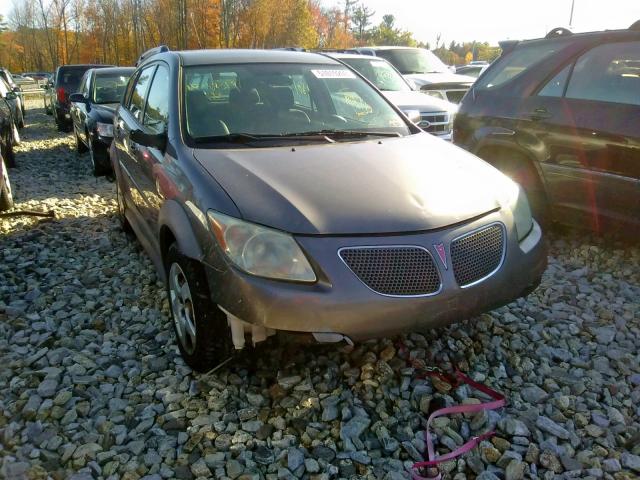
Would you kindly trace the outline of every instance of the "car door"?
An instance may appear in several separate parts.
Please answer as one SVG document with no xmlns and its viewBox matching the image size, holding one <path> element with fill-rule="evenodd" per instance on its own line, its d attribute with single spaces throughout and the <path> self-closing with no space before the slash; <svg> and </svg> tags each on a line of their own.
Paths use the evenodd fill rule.
<svg viewBox="0 0 640 480">
<path fill-rule="evenodd" d="M 140 173 L 139 186 L 143 193 L 142 197 L 145 201 L 144 212 L 146 221 L 150 231 L 156 231 L 159 211 L 162 205 L 163 199 L 161 193 L 162 189 L 161 185 L 165 180 L 163 168 L 165 153 L 157 148 L 140 145 L 137 151 L 137 161 Z M 169 103 L 169 69 L 167 65 L 159 63 L 155 71 L 151 85 L 148 92 L 141 129 L 145 133 L 155 135 L 167 135 L 169 119 L 168 113 Z"/>
<path fill-rule="evenodd" d="M 640 115 L 640 41 L 607 43 L 592 48 L 564 67 L 540 89 L 531 109 L 531 120 L 536 123 L 537 137 L 543 141 L 547 159 L 542 165 L 550 199 L 558 215 L 569 218 L 571 222 L 600 230 L 602 221 L 640 223 L 640 131 L 637 126 Z"/>
<path fill-rule="evenodd" d="M 86 116 L 86 104 L 81 102 L 71 102 L 70 109 L 70 113 L 75 130 L 84 143 L 88 144 L 88 138 L 86 135 L 84 124 L 84 120 Z M 87 91 L 86 86 L 90 74 L 87 71 L 82 78 L 78 89 L 78 93 L 82 94 L 85 99 L 87 99 Z"/>
<path fill-rule="evenodd" d="M 145 218 L 149 215 L 145 211 L 147 203 L 145 199 L 143 172 L 138 159 L 138 154 L 141 146 L 131 139 L 131 132 L 142 129 L 144 110 L 149 86 L 157 65 L 153 64 L 144 68 L 136 74 L 132 81 L 131 87 L 126 95 L 124 103 L 118 110 L 118 115 L 115 120 L 115 129 L 114 136 L 116 155 L 122 175 L 123 185 L 122 185 L 127 205 L 134 217 L 134 228 L 148 240 L 153 238 L 152 232 L 149 231 Z"/>
</svg>

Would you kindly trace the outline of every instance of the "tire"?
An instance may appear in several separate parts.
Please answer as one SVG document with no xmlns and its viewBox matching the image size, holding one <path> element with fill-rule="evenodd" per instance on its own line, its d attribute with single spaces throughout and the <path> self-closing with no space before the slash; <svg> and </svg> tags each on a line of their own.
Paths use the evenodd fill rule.
<svg viewBox="0 0 640 480">
<path fill-rule="evenodd" d="M 208 371 L 234 355 L 230 332 L 225 314 L 211 301 L 209 287 L 203 267 L 200 263 L 181 254 L 178 249 L 177 244 L 173 243 L 168 249 L 165 266 L 167 275 L 166 288 L 178 345 L 182 356 L 187 364 L 194 370 L 200 372 Z"/>
<path fill-rule="evenodd" d="M 85 153 L 88 150 L 87 147 L 80 139 L 74 127 L 73 132 L 74 132 L 75 144 L 76 153 L 79 154 Z"/>
<path fill-rule="evenodd" d="M 19 113 L 20 111 L 17 127 L 20 129 L 24 128 L 25 124 L 24 119 L 24 113 L 20 108 Z"/>
<path fill-rule="evenodd" d="M 7 170 L 4 161 L 0 157 L 0 175 L 4 181 L 2 183 L 0 190 L 0 211 L 5 211 L 11 209 L 14 205 L 10 182 Z"/>
<path fill-rule="evenodd" d="M 522 186 L 528 198 L 533 216 L 541 226 L 546 227 L 550 225 L 551 221 L 551 214 L 548 199 L 543 185 L 538 173 L 528 158 L 518 152 L 505 150 L 498 150 L 485 153 L 479 155 Z"/>
<path fill-rule="evenodd" d="M 12 168 L 16 166 L 15 155 L 13 149 L 13 140 L 12 127 L 9 127 L 5 133 L 0 150 L 0 155 L 4 158 L 5 164 L 8 168 Z"/>
<path fill-rule="evenodd" d="M 19 127 L 14 124 L 12 126 L 12 146 L 16 146 L 20 145 L 21 141 L 20 135 L 18 129 Z"/>
<path fill-rule="evenodd" d="M 117 176 L 115 181 L 116 187 L 116 191 L 118 214 L 119 222 L 122 230 L 129 235 L 133 235 L 134 233 L 132 228 L 125 214 L 126 206 L 126 202 L 119 183 Z"/>
<path fill-rule="evenodd" d="M 96 149 L 93 142 L 89 141 L 89 158 L 90 158 L 93 175 L 97 177 L 107 175 L 111 170 L 108 153 L 106 149 L 102 148 Z"/>
</svg>

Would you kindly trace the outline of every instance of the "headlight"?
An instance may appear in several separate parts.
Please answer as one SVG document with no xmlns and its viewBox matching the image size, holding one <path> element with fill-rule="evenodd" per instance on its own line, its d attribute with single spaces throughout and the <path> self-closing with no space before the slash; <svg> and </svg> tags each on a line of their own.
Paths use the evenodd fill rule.
<svg viewBox="0 0 640 480">
<path fill-rule="evenodd" d="M 97 122 L 97 132 L 99 136 L 106 137 L 113 137 L 113 125 L 114 124 Z"/>
<path fill-rule="evenodd" d="M 301 249 L 291 235 L 234 218 L 209 210 L 208 215 L 209 223 L 221 249 L 234 264 L 245 272 L 258 276 L 276 279 L 304 282 L 316 282 L 316 275 Z"/>
<path fill-rule="evenodd" d="M 533 220 L 528 200 L 524 191 L 516 182 L 509 180 L 512 185 L 508 195 L 504 202 L 512 211 L 516 230 L 519 242 L 520 241 L 525 238 L 530 232 L 533 226 Z"/>
</svg>

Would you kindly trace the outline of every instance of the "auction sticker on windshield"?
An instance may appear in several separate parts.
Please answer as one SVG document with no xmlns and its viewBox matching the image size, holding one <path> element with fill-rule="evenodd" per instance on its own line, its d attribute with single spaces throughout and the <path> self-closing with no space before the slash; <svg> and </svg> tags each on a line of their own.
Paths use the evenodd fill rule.
<svg viewBox="0 0 640 480">
<path fill-rule="evenodd" d="M 321 79 L 333 79 L 352 78 L 356 78 L 354 73 L 348 70 L 344 69 L 325 69 L 319 70 L 315 69 L 310 71 L 318 78 Z"/>
</svg>

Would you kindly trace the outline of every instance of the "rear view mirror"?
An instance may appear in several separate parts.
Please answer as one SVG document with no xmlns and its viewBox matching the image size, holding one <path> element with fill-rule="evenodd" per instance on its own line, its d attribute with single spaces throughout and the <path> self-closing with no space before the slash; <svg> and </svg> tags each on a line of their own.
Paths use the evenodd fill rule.
<svg viewBox="0 0 640 480">
<path fill-rule="evenodd" d="M 164 151 L 166 144 L 166 133 L 154 134 L 150 134 L 146 133 L 139 129 L 131 131 L 130 136 L 132 141 L 141 145 L 153 148 Z"/>
<path fill-rule="evenodd" d="M 79 93 L 72 93 L 69 97 L 69 101 L 75 103 L 86 103 L 86 99 L 83 94 Z"/>
</svg>

